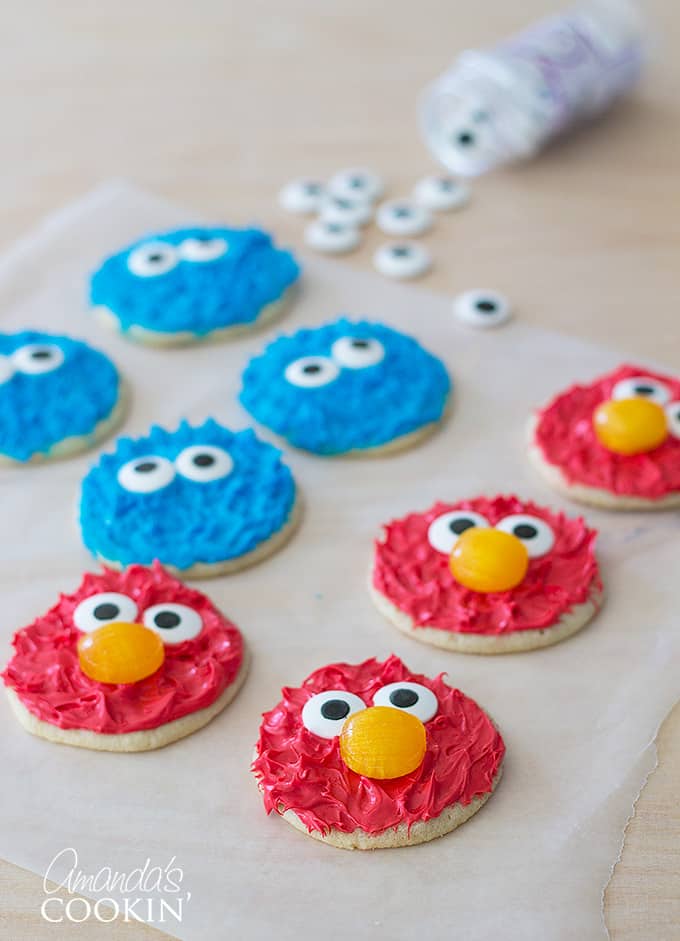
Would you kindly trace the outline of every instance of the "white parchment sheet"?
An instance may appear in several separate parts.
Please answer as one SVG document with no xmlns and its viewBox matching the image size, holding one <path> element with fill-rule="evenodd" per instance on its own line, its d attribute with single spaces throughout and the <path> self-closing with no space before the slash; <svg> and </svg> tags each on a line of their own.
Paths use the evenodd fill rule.
<svg viewBox="0 0 680 941">
<path fill-rule="evenodd" d="M 492 658 L 457 655 L 427 647 L 398 633 L 374 609 L 365 588 L 374 537 L 383 521 L 440 500 L 510 491 L 579 513 L 537 479 L 524 457 L 523 429 L 531 408 L 573 380 L 586 379 L 618 364 L 621 355 L 522 325 L 521 318 L 496 331 L 468 331 L 453 320 L 448 299 L 350 270 L 339 263 L 308 259 L 300 301 L 282 324 L 233 343 L 161 352 L 134 346 L 97 326 L 86 314 L 86 276 L 102 256 L 143 232 L 192 221 L 190 215 L 123 183 L 105 186 L 53 218 L 0 262 L 1 328 L 40 327 L 85 337 L 112 355 L 133 387 L 134 403 L 123 431 L 142 434 L 153 420 L 173 427 L 182 416 L 197 421 L 211 415 L 238 429 L 251 422 L 236 400 L 243 364 L 274 332 L 329 320 L 342 312 L 383 321 L 412 333 L 445 360 L 455 380 L 455 408 L 440 433 L 415 450 L 382 460 L 327 460 L 296 453 L 286 455 L 304 493 L 305 517 L 300 531 L 282 553 L 244 573 L 199 583 L 242 629 L 253 653 L 252 672 L 236 701 L 206 729 L 161 751 L 131 755 L 104 754 L 54 745 L 25 734 L 1 699 L 0 856 L 41 874 L 64 847 L 76 847 L 82 871 L 130 871 L 150 859 L 161 866 L 175 857 L 190 896 L 180 925 L 171 917 L 160 927 L 188 941 L 212 939 L 441 939 L 467 941 L 587 941 L 605 938 L 600 903 L 633 801 L 656 759 L 652 738 L 680 691 L 677 557 L 679 514 L 609 514 L 587 509 L 587 517 L 601 532 L 598 544 L 608 599 L 598 619 L 574 638 L 543 651 Z M 281 685 L 296 685 L 313 669 L 332 661 L 386 656 L 392 651 L 426 675 L 446 671 L 450 681 L 479 701 L 498 721 L 508 747 L 505 773 L 496 795 L 474 819 L 446 838 L 415 848 L 367 853 L 338 851 L 307 838 L 276 817 L 267 818 L 248 768 L 261 712 L 276 703 Z M 0 648 L 6 661 L 12 633 L 51 605 L 60 590 L 73 590 L 91 563 L 73 521 L 79 482 L 94 457 L 90 454 L 58 464 L 0 472 L 2 505 Z"/>
</svg>

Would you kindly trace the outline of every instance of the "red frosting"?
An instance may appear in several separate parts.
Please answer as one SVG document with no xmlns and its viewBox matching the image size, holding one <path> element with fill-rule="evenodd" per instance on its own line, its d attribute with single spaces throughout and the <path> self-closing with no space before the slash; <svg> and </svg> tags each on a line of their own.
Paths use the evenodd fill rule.
<svg viewBox="0 0 680 941">
<path fill-rule="evenodd" d="M 680 490 L 680 439 L 670 434 L 660 446 L 646 453 L 627 456 L 611 452 L 601 444 L 594 431 L 592 421 L 593 413 L 597 406 L 610 399 L 615 385 L 623 379 L 641 376 L 652 378 L 664 384 L 670 392 L 670 402 L 680 402 L 680 380 L 663 375 L 640 366 L 623 365 L 613 372 L 586 386 L 575 385 L 559 395 L 538 412 L 534 439 L 546 461 L 558 467 L 568 482 L 601 489 L 624 496 L 633 496 L 656 500 Z"/>
<path fill-rule="evenodd" d="M 253 768 L 261 787 L 267 812 L 293 810 L 308 829 L 326 833 L 332 828 L 349 833 L 358 828 L 373 835 L 404 823 L 408 825 L 438 817 L 445 808 L 457 803 L 468 804 L 477 796 L 489 794 L 505 753 L 504 741 L 485 712 L 472 700 L 446 684 L 441 675 L 432 679 L 413 673 L 394 655 L 382 663 L 373 658 L 357 665 L 333 664 L 313 672 L 299 688 L 283 688 L 281 703 L 264 715 Z M 315 735 L 302 724 L 301 714 L 304 704 L 314 694 L 328 690 L 346 690 L 359 696 L 370 707 L 375 693 L 383 686 L 397 681 L 413 681 L 429 688 L 438 697 L 439 711 L 426 723 L 427 749 L 422 763 L 414 772 L 394 780 L 374 780 L 350 771 L 341 758 L 338 738 L 328 739 Z"/>
<path fill-rule="evenodd" d="M 411 618 L 415 626 L 462 633 L 500 635 L 524 630 L 549 628 L 575 605 L 586 601 L 601 590 L 598 566 L 594 553 L 595 530 L 587 528 L 582 518 L 572 519 L 513 496 L 500 496 L 492 499 L 480 498 L 452 503 L 437 503 L 425 513 L 414 513 L 386 525 L 384 541 L 375 543 L 374 588 Z M 552 528 L 555 538 L 554 546 L 543 556 L 531 560 L 524 580 L 513 590 L 480 594 L 457 583 L 449 569 L 449 555 L 433 549 L 428 540 L 428 527 L 438 517 L 453 510 L 471 510 L 483 515 L 492 526 L 511 514 L 529 514 L 545 521 Z"/>
<path fill-rule="evenodd" d="M 14 690 L 25 707 L 37 718 L 65 729 L 85 729 L 100 733 L 115 734 L 151 729 L 211 705 L 234 680 L 243 661 L 243 642 L 240 632 L 203 595 L 169 576 L 157 562 L 151 568 L 135 565 L 120 573 L 105 569 L 101 575 L 87 574 L 75 594 L 61 595 L 57 604 L 31 624 L 16 633 L 13 642 L 16 651 L 2 675 L 6 685 Z M 82 600 L 98 593 L 112 591 L 124 594 L 136 601 L 140 623 L 145 609 L 156 604 L 172 602 L 189 606 L 200 614 L 204 626 L 197 636 L 183 642 L 165 645 L 165 661 L 156 673 L 134 684 L 105 685 L 89 678 L 80 669 L 77 648 L 80 632 L 73 622 L 73 611 Z"/>
</svg>

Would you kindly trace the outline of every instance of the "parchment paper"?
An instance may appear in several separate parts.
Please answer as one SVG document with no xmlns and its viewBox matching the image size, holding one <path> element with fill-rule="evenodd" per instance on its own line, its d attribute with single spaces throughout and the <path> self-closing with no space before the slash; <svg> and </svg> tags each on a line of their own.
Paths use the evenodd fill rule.
<svg viewBox="0 0 680 941">
<path fill-rule="evenodd" d="M 292 452 L 287 455 L 305 496 L 305 517 L 301 530 L 284 552 L 243 574 L 199 583 L 242 629 L 254 654 L 251 675 L 236 701 L 205 730 L 161 751 L 134 755 L 101 754 L 54 745 L 26 735 L 1 701 L 0 856 L 42 874 L 60 849 L 75 847 L 82 871 L 133 870 L 148 858 L 161 866 L 174 856 L 189 895 L 181 925 L 169 917 L 162 928 L 188 941 L 229 938 L 346 938 L 580 941 L 605 938 L 600 902 L 635 797 L 656 759 L 652 737 L 678 695 L 677 514 L 586 514 L 601 533 L 598 545 L 607 592 L 606 606 L 591 626 L 569 641 L 543 651 L 493 658 L 446 654 L 403 637 L 375 612 L 365 589 L 373 538 L 382 522 L 440 499 L 512 491 L 579 513 L 537 479 L 524 457 L 522 432 L 530 410 L 564 385 L 612 368 L 621 356 L 581 342 L 523 326 L 520 319 L 497 331 L 475 332 L 456 325 L 447 299 L 353 271 L 338 263 L 308 258 L 302 298 L 284 324 L 233 343 L 165 353 L 140 348 L 104 331 L 87 316 L 85 276 L 103 255 L 146 230 L 192 221 L 191 215 L 120 182 L 105 186 L 56 216 L 0 262 L 1 328 L 42 327 L 85 337 L 112 354 L 133 387 L 134 404 L 124 432 L 143 433 L 152 420 L 172 426 L 183 416 L 199 421 L 210 414 L 239 429 L 250 422 L 236 400 L 242 366 L 273 332 L 331 319 L 341 312 L 382 320 L 413 333 L 444 358 L 456 380 L 455 409 L 442 431 L 425 444 L 400 456 L 371 460 L 324 460 Z M 370 854 L 342 852 L 308 839 L 277 818 L 266 818 L 248 766 L 261 712 L 275 703 L 282 684 L 297 684 L 313 669 L 330 661 L 382 657 L 394 651 L 418 672 L 442 671 L 497 718 L 508 747 L 504 779 L 489 805 L 456 833 L 421 847 Z M 3 537 L 0 547 L 2 655 L 9 655 L 11 633 L 51 605 L 60 590 L 72 590 L 92 562 L 81 545 L 73 516 L 79 481 L 93 459 L 91 454 L 49 466 L 1 471 Z"/>
</svg>

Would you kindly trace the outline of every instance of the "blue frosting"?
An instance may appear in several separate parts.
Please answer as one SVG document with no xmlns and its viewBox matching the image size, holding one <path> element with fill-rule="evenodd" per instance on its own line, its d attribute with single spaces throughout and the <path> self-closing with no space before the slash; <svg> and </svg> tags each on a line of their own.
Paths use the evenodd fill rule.
<svg viewBox="0 0 680 941">
<path fill-rule="evenodd" d="M 299 267 L 291 253 L 276 248 L 269 234 L 256 228 L 244 229 L 194 227 L 149 235 L 106 259 L 91 278 L 90 299 L 93 305 L 106 307 L 114 313 L 124 332 L 134 325 L 165 333 L 188 331 L 202 337 L 217 329 L 254 322 L 265 306 L 278 299 L 299 277 Z M 187 239 L 226 239 L 227 251 L 215 260 L 198 262 L 181 259 L 166 273 L 145 277 L 133 273 L 127 264 L 131 252 L 147 243 L 163 243 L 176 247 Z"/>
<path fill-rule="evenodd" d="M 290 336 L 281 336 L 268 345 L 263 354 L 251 360 L 244 373 L 240 399 L 245 408 L 261 423 L 285 438 L 294 446 L 319 454 L 330 455 L 380 446 L 440 419 L 447 403 L 451 385 L 445 366 L 440 360 L 423 349 L 415 339 L 379 323 L 342 319 L 315 329 L 303 329 Z M 299 358 L 309 356 L 330 357 L 332 344 L 341 337 L 378 340 L 385 348 L 385 357 L 377 364 L 360 369 L 340 367 L 337 378 L 325 385 L 309 388 L 293 385 L 283 376 L 287 366 Z"/>
<path fill-rule="evenodd" d="M 22 463 L 37 455 L 44 455 L 65 438 L 90 435 L 98 423 L 110 416 L 118 400 L 120 381 L 116 368 L 106 356 L 83 342 L 64 336 L 32 331 L 24 331 L 14 334 L 0 334 L 0 356 L 9 358 L 0 371 L 0 453 Z M 63 361 L 53 369 L 38 374 L 22 371 L 20 361 L 14 359 L 23 348 L 34 344 L 58 347 L 63 355 Z"/>
<path fill-rule="evenodd" d="M 295 484 L 290 470 L 281 460 L 279 450 L 258 439 L 252 430 L 232 432 L 210 419 L 198 428 L 183 421 L 174 433 L 153 425 L 146 437 L 135 439 L 124 437 L 117 440 L 115 453 L 104 454 L 83 480 L 80 505 L 80 522 L 84 544 L 94 554 L 111 562 L 149 564 L 155 559 L 184 571 L 196 563 L 216 563 L 240 557 L 271 537 L 287 523 L 295 502 Z M 208 482 L 197 482 L 177 473 L 167 486 L 149 493 L 129 492 L 118 481 L 119 468 L 133 459 L 154 455 L 174 461 L 185 447 L 213 445 L 227 451 L 234 464 L 227 476 Z"/>
</svg>

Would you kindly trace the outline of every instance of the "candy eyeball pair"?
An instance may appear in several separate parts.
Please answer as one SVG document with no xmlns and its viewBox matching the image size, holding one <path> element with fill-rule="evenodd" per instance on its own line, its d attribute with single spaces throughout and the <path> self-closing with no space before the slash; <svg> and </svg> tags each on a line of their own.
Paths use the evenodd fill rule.
<svg viewBox="0 0 680 941">
<path fill-rule="evenodd" d="M 372 703 L 367 703 L 359 696 L 344 690 L 328 690 L 312 696 L 304 705 L 301 716 L 303 724 L 310 732 L 323 738 L 331 739 L 339 735 L 347 719 L 371 705 L 393 708 L 415 716 L 423 722 L 427 722 L 436 715 L 438 708 L 438 701 L 434 693 L 426 687 L 415 682 L 401 681 L 388 684 L 377 690 L 372 699 Z"/>
<path fill-rule="evenodd" d="M 302 178 L 291 181 L 283 187 L 279 194 L 279 204 L 288 211 L 300 214 L 319 213 L 326 204 L 331 214 L 335 212 L 341 216 L 348 207 L 343 204 L 335 206 L 330 198 L 340 200 L 352 205 L 369 204 L 381 196 L 384 191 L 384 181 L 375 173 L 367 168 L 349 168 L 336 172 L 327 183 L 317 178 Z M 337 221 L 348 222 L 349 216 L 344 216 Z M 355 217 L 354 224 L 359 224 Z"/>
</svg>

